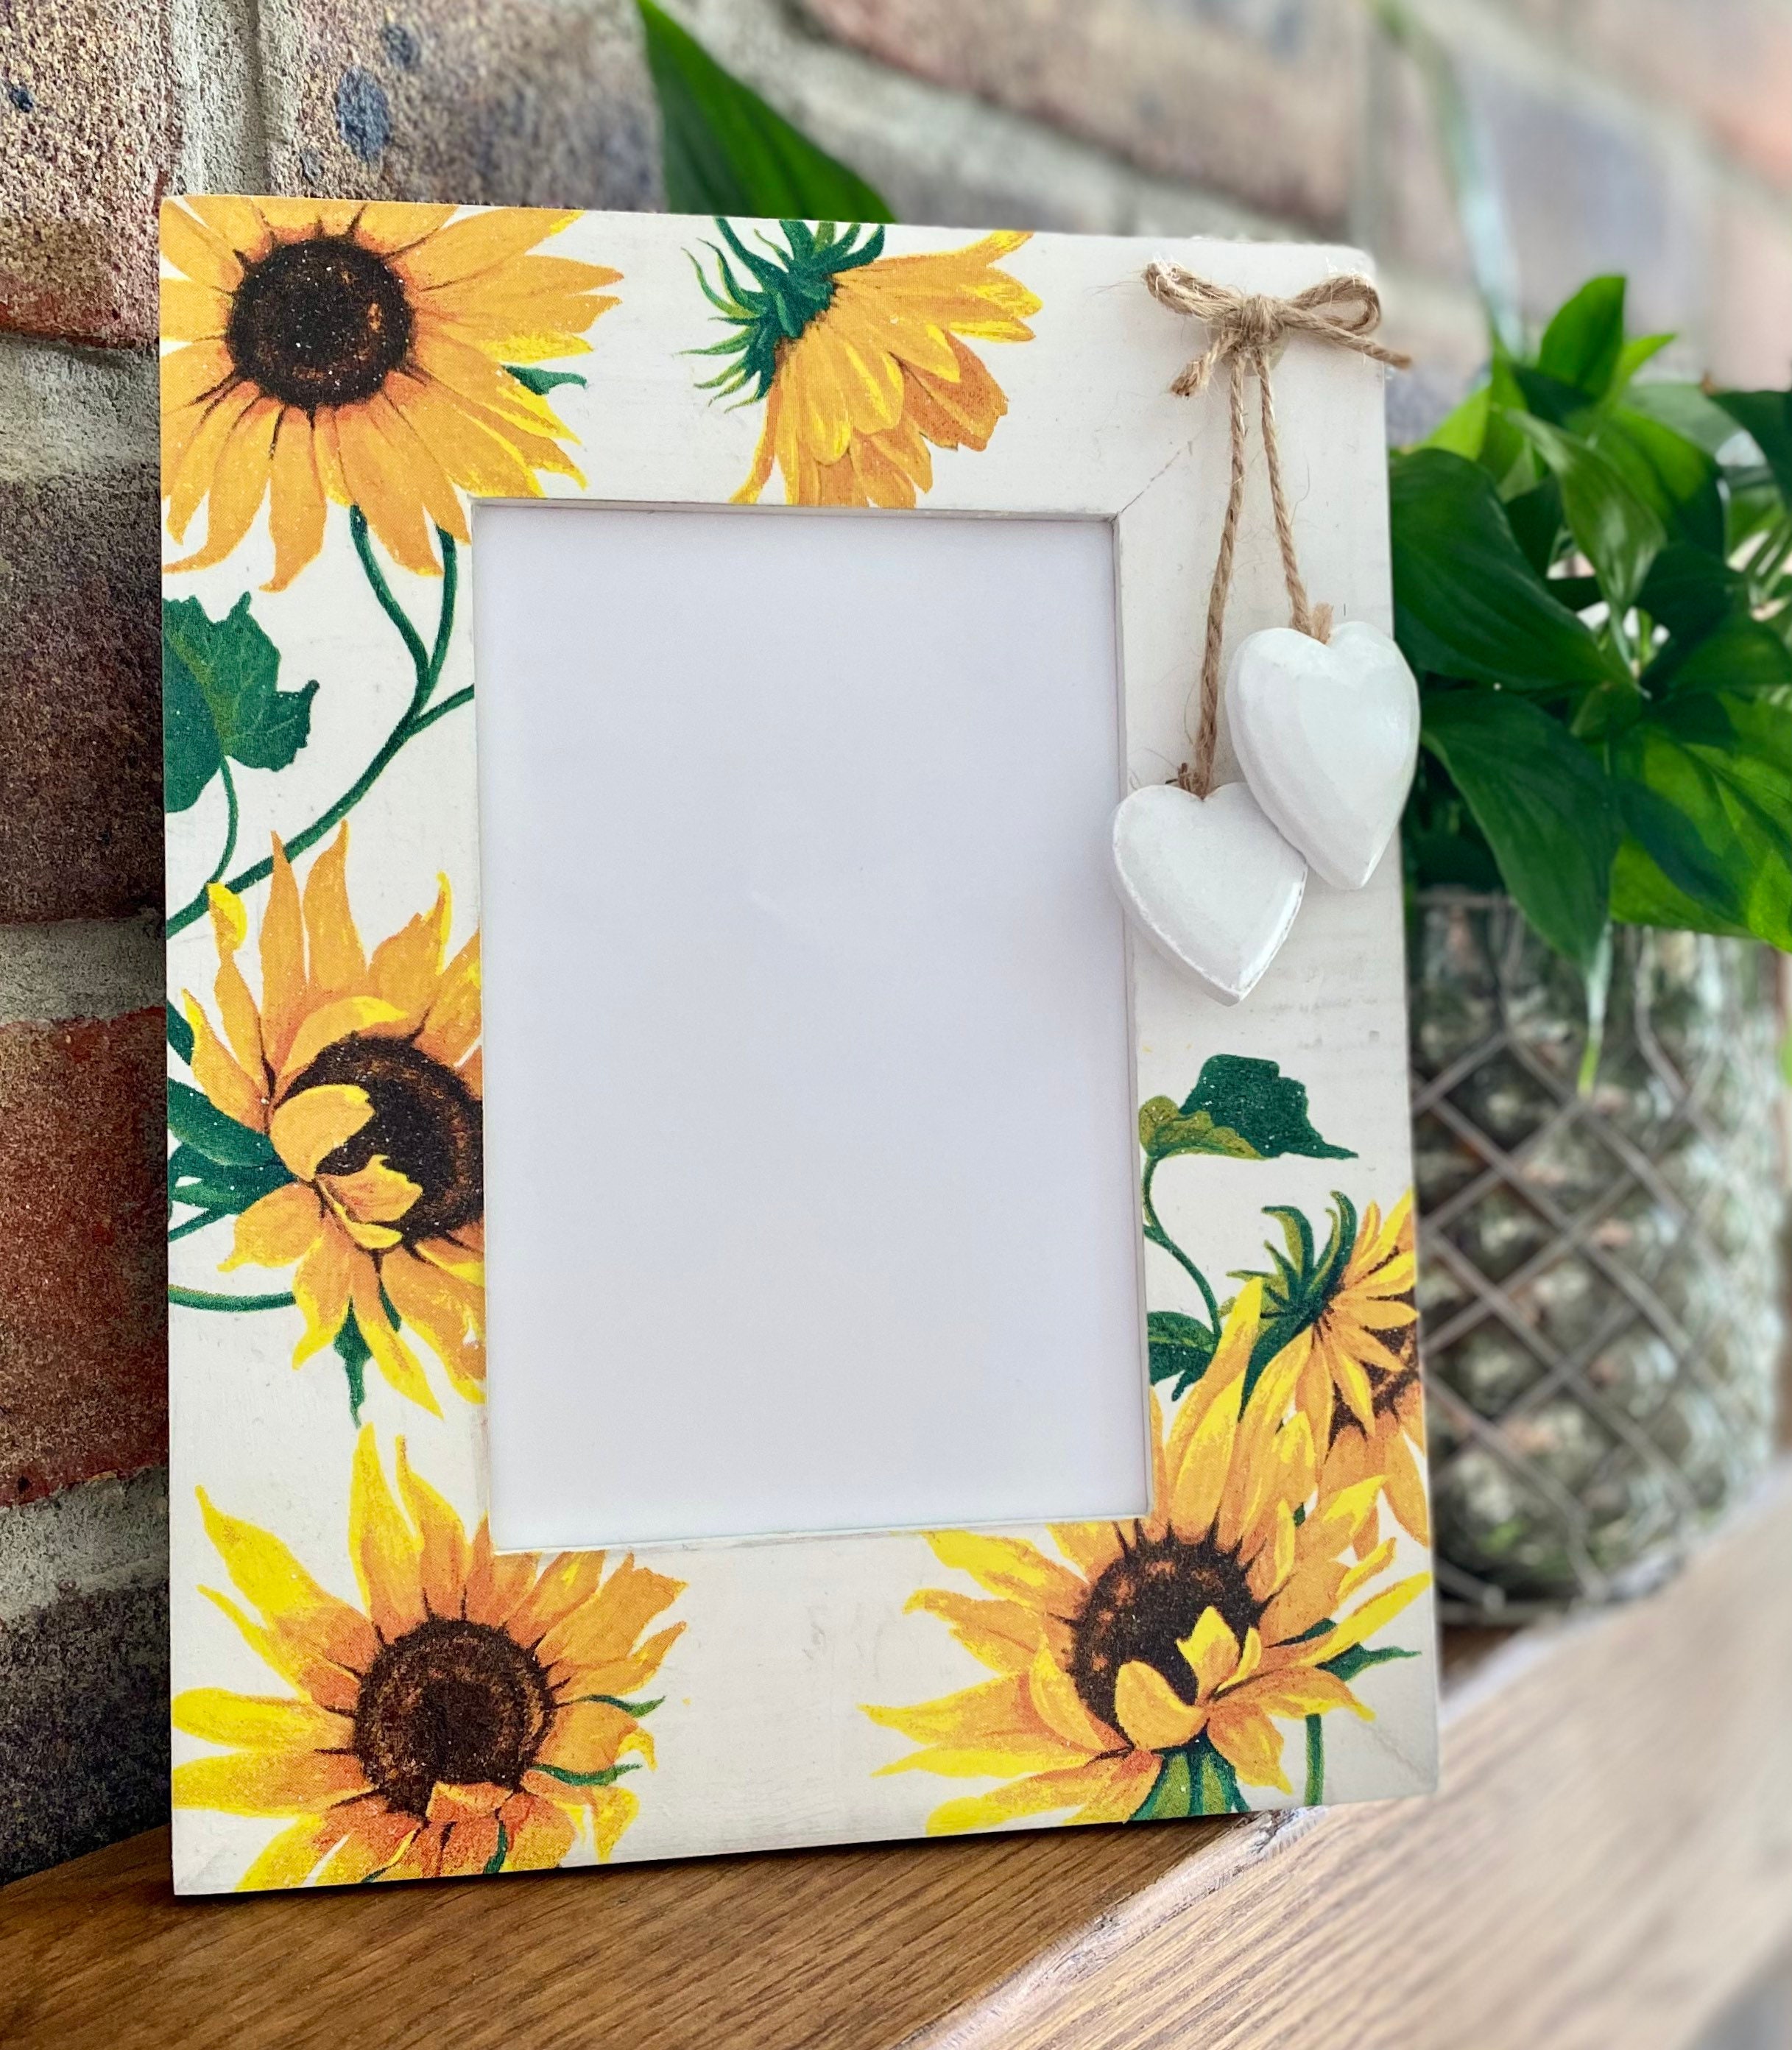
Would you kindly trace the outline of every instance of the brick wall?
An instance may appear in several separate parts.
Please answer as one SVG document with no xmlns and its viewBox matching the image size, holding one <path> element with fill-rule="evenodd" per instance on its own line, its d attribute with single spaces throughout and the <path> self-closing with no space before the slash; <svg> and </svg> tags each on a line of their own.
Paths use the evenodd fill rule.
<svg viewBox="0 0 1792 2050">
<path fill-rule="evenodd" d="M 166 1812 L 166 1417 L 157 447 L 155 201 L 166 190 L 236 189 L 636 207 L 658 203 L 657 136 L 631 0 L 18 0 L 0 6 L 0 1880 L 101 1844 Z"/>
<path fill-rule="evenodd" d="M 0 6 L 0 1878 L 87 1848 L 161 1814 L 166 1756 L 159 858 L 153 216 L 162 191 L 220 188 L 635 207 L 657 201 L 656 134 L 631 0 L 15 0 Z M 1422 92 L 1354 0 L 669 0 L 726 60 L 887 190 L 906 218 L 1147 233 L 1321 233 L 1368 244 L 1385 264 L 1395 332 L 1425 361 L 1396 397 L 1413 418 L 1436 409 L 1478 360 L 1483 337 Z M 1533 310 L 1597 268 L 1628 267 L 1644 317 L 1685 329 L 1687 360 L 1736 381 L 1785 381 L 1792 366 L 1792 0 L 1420 0 L 1456 53 L 1498 170 Z"/>
</svg>

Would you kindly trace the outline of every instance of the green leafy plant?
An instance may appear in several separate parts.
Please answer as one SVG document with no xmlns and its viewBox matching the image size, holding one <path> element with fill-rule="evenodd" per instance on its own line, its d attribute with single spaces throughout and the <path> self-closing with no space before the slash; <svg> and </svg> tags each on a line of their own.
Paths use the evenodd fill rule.
<svg viewBox="0 0 1792 2050">
<path fill-rule="evenodd" d="M 1424 750 L 1405 822 L 1410 881 L 1506 889 L 1544 938 L 1596 980 L 1611 921 L 1751 936 L 1792 948 L 1792 397 L 1782 392 L 1726 392 L 1685 383 L 1636 382 L 1636 373 L 1671 337 L 1626 336 L 1624 279 L 1595 279 L 1560 309 L 1531 354 L 1496 346 L 1488 378 L 1423 444 L 1392 458 L 1391 500 L 1397 633 L 1422 683 Z"/>
</svg>

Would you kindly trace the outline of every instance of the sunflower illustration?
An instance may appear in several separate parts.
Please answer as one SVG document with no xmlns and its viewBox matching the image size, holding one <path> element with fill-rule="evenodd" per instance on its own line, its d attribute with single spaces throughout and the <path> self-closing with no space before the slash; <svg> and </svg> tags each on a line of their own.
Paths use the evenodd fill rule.
<svg viewBox="0 0 1792 2050">
<path fill-rule="evenodd" d="M 361 1598 L 359 1608 L 331 1594 L 272 1534 L 220 1511 L 199 1492 L 207 1530 L 243 1602 L 204 1589 L 295 1695 L 254 1697 L 209 1687 L 182 1693 L 172 1705 L 176 1728 L 227 1749 L 175 1767 L 172 1795 L 177 1806 L 291 1819 L 239 1881 L 243 1889 L 454 1876 L 555 1866 L 586 1829 L 598 1857 L 607 1857 L 639 1807 L 622 1778 L 655 1758 L 641 1721 L 658 1703 L 627 1698 L 651 1679 L 684 1625 L 675 1623 L 641 1642 L 642 1631 L 682 1592 L 683 1584 L 624 1561 L 604 1578 L 604 1553 L 562 1554 L 543 1566 L 535 1554 L 495 1554 L 483 1522 L 470 1541 L 452 1506 L 412 1471 L 398 1440 L 395 1501 L 369 1426 L 356 1443 L 351 1487 L 349 1544 Z"/>
<path fill-rule="evenodd" d="M 1275 1270 L 1266 1280 L 1267 1330 L 1301 1360 L 1295 1398 L 1323 1452 L 1326 1487 L 1348 1488 L 1374 1475 L 1382 1478 L 1389 1504 L 1400 1526 L 1422 1544 L 1430 1541 L 1426 1492 L 1420 1463 L 1425 1445 L 1422 1383 L 1416 1343 L 1415 1257 L 1412 1198 L 1408 1193 L 1385 1218 L 1373 1203 L 1364 1210 L 1359 1227 L 1354 1207 L 1340 1194 L 1328 1243 L 1317 1253 L 1306 1219 L 1296 1210 L 1276 1210 L 1288 1241 L 1288 1257 L 1271 1247 Z M 1360 1541 L 1370 1546 L 1378 1534 L 1372 1520 Z"/>
<path fill-rule="evenodd" d="M 346 885 L 347 824 L 312 863 L 302 894 L 279 839 L 259 940 L 261 994 L 257 1003 L 236 961 L 249 929 L 246 906 L 228 889 L 213 884 L 208 899 L 220 965 L 214 988 L 222 1035 L 192 995 L 185 996 L 195 1081 L 219 1112 L 266 1137 L 291 1180 L 261 1197 L 237 1217 L 233 1249 L 223 1266 L 294 1267 L 293 1291 L 306 1324 L 293 1358 L 296 1366 L 337 1339 L 351 1315 L 371 1356 L 394 1388 L 434 1412 L 439 1406 L 399 1325 L 422 1335 L 467 1397 L 480 1397 L 485 1375 L 479 955 L 477 934 L 448 960 L 452 903 L 444 877 L 434 905 L 366 955 L 350 909 Z"/>
<path fill-rule="evenodd" d="M 736 332 L 702 353 L 734 358 L 706 388 L 765 401 L 764 423 L 751 472 L 735 500 L 757 501 L 777 465 L 789 504 L 910 508 L 932 486 L 932 446 L 984 450 L 1007 405 L 1001 388 L 966 341 L 1026 341 L 1041 301 L 996 263 L 1029 239 L 1024 232 L 995 232 L 960 249 L 898 257 L 883 256 L 883 231 L 783 220 L 784 247 L 766 240 L 762 252 L 749 247 L 726 220 L 717 221 L 727 249 L 717 251 L 717 282 L 698 274 L 705 294 Z"/>
<path fill-rule="evenodd" d="M 945 1803 L 929 1819 L 933 1834 L 987 1827 L 1030 1814 L 1068 1809 L 1071 1822 L 1101 1822 L 1245 1808 L 1240 1783 L 1289 1794 L 1280 1723 L 1318 1718 L 1341 1708 L 1373 1719 L 1348 1682 L 1365 1667 L 1404 1653 L 1366 1649 L 1366 1643 L 1428 1584 L 1424 1573 L 1400 1579 L 1340 1613 L 1393 1562 L 1393 1539 L 1358 1561 L 1346 1557 L 1381 1485 L 1377 1476 L 1322 1497 L 1313 1432 L 1293 1399 L 1302 1358 L 1284 1350 L 1245 1389 L 1261 1319 L 1263 1284 L 1252 1279 L 1229 1311 L 1212 1363 L 1177 1411 L 1167 1442 L 1154 1397 L 1155 1511 L 1142 1522 L 1055 1528 L 1062 1564 L 1026 1540 L 955 1532 L 930 1538 L 940 1561 L 971 1574 L 990 1599 L 924 1588 L 909 1604 L 946 1620 L 962 1643 L 999 1677 L 941 1699 L 908 1708 L 871 1707 L 866 1713 L 921 1747 L 883 1769 L 1007 1780 L 994 1792 Z"/>
<path fill-rule="evenodd" d="M 540 496 L 543 470 L 582 479 L 558 442 L 571 436 L 525 367 L 588 350 L 584 331 L 617 300 L 601 294 L 620 274 L 598 266 L 528 252 L 578 217 L 575 212 L 497 208 L 455 220 L 453 206 L 193 197 L 162 208 L 162 253 L 178 276 L 162 280 L 162 334 L 181 345 L 162 357 L 162 476 L 170 533 L 181 541 L 201 502 L 210 501 L 204 544 L 170 567 L 193 571 L 220 562 L 239 544 L 267 497 L 276 566 L 268 589 L 282 589 L 320 552 L 329 501 L 358 507 L 394 559 L 421 575 L 438 571 L 430 528 L 469 540 L 461 493 Z"/>
</svg>

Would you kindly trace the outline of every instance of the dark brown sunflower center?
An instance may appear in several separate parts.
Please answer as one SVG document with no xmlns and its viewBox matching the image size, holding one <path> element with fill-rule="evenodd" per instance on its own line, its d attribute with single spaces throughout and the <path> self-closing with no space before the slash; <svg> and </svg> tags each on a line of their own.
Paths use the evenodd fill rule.
<svg viewBox="0 0 1792 2050">
<path fill-rule="evenodd" d="M 1119 1674 L 1128 1662 L 1139 1662 L 1155 1666 L 1183 1701 L 1193 1704 L 1198 1691 L 1195 1674 L 1179 1647 L 1208 1608 L 1216 1608 L 1240 1643 L 1263 1614 L 1237 1557 L 1206 1542 L 1192 1545 L 1171 1534 L 1155 1540 L 1142 1536 L 1101 1574 L 1075 1626 L 1069 1672 L 1081 1698 L 1089 1711 L 1114 1727 L 1115 1697 Z"/>
<path fill-rule="evenodd" d="M 436 1783 L 518 1785 L 543 1741 L 554 1703 L 543 1670 L 532 1655 L 499 1628 L 456 1619 L 430 1619 L 383 1648 L 361 1683 L 354 1725 L 353 1748 L 374 1789 L 396 1808 L 422 1817 Z"/>
<path fill-rule="evenodd" d="M 354 1174 L 378 1156 L 419 1187 L 420 1195 L 395 1226 L 409 1242 L 451 1233 L 477 1221 L 482 1214 L 482 1129 L 480 1104 L 456 1072 L 404 1039 L 351 1035 L 326 1047 L 294 1082 L 293 1092 L 321 1085 L 349 1085 L 364 1090 L 374 1109 L 370 1121 L 321 1160 L 320 1171 L 333 1175 Z"/>
<path fill-rule="evenodd" d="M 399 279 L 380 256 L 346 238 L 327 236 L 278 246 L 249 269 L 235 294 L 225 341 L 238 372 L 275 399 L 307 411 L 363 401 L 376 393 L 408 353 L 413 330 L 413 314 Z"/>
</svg>

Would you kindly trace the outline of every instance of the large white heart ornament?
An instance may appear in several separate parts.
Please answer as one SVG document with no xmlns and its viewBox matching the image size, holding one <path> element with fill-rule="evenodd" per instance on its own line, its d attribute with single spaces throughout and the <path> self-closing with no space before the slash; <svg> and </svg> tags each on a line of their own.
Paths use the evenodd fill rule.
<svg viewBox="0 0 1792 2050">
<path fill-rule="evenodd" d="M 1213 999 L 1226 1005 L 1238 1003 L 1260 979 L 1291 930 L 1305 888 L 1307 863 L 1268 820 L 1245 783 L 1233 783 L 1214 790 L 1204 800 L 1174 784 L 1147 785 L 1128 796 L 1116 812 L 1112 832 L 1113 865 L 1120 894 L 1136 926 L 1167 958 L 1192 972 Z"/>
<path fill-rule="evenodd" d="M 1373 874 L 1397 824 L 1416 766 L 1420 718 L 1417 682 L 1397 645 L 1389 636 L 1365 622 L 1347 622 L 1324 643 L 1289 627 L 1262 630 L 1248 636 L 1234 654 L 1225 685 L 1229 735 L 1251 789 L 1265 813 L 1326 882 L 1342 889 L 1361 889 Z"/>
</svg>

